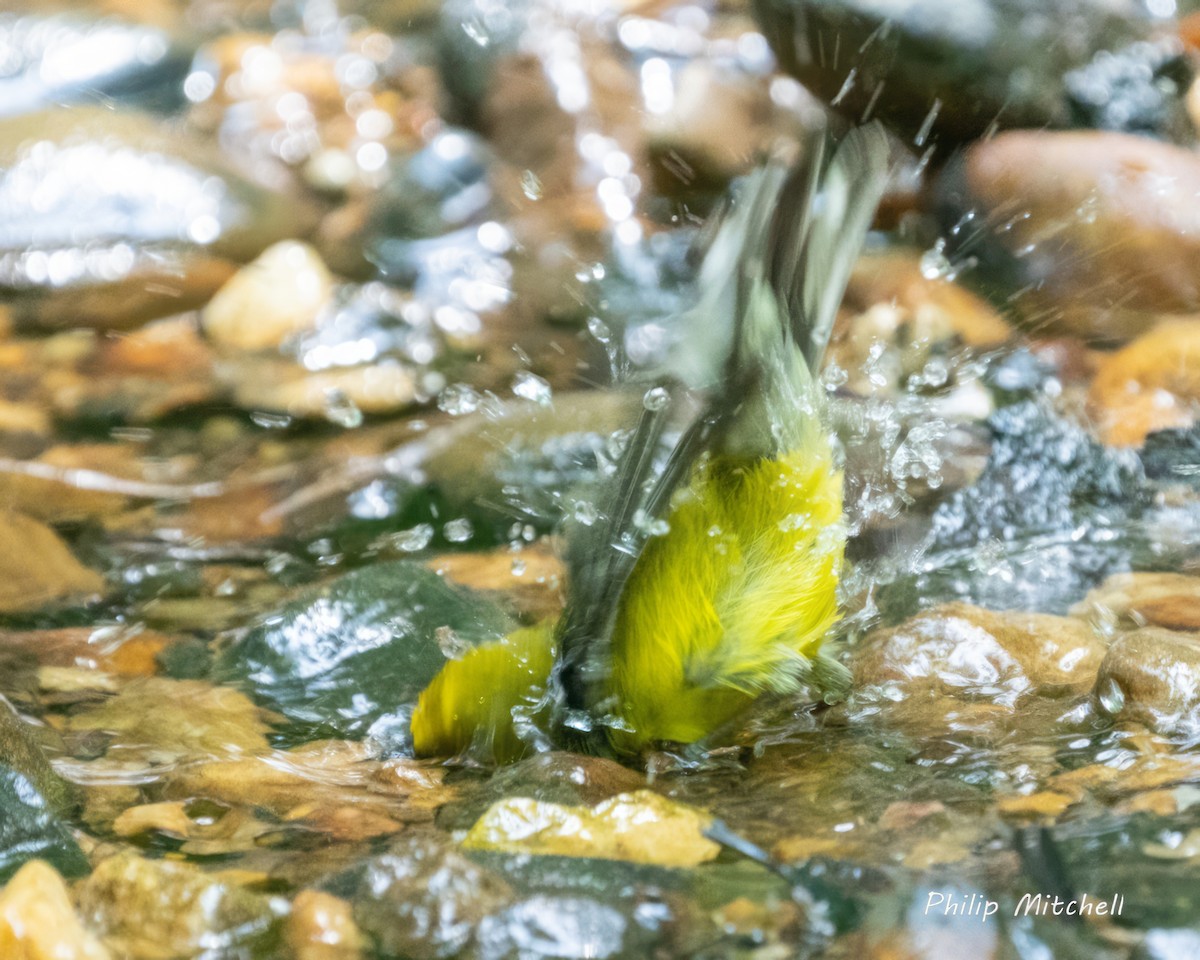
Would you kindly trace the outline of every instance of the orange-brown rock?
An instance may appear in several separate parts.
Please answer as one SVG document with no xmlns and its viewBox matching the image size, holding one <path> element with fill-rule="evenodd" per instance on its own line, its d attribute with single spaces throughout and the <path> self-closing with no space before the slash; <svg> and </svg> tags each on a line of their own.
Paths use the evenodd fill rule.
<svg viewBox="0 0 1200 960">
<path fill-rule="evenodd" d="M 1101 438 L 1110 445 L 1139 446 L 1148 434 L 1157 430 L 1190 426 L 1195 420 L 1197 405 L 1200 401 L 1200 321 L 1179 320 L 1160 324 L 1121 349 L 1106 356 L 1099 364 L 1088 395 L 1089 410 Z"/>
<path fill-rule="evenodd" d="M 1200 631 L 1200 577 L 1164 572 L 1136 572 L 1112 575 L 1071 610 L 1072 614 L 1104 620 L 1111 619 L 1118 623 L 1146 624 L 1181 631 Z"/>
<path fill-rule="evenodd" d="M 1124 339 L 1161 315 L 1200 311 L 1200 206 L 1194 200 L 1200 192 L 1200 157 L 1195 152 L 1150 138 L 1103 131 L 1010 131 L 976 143 L 967 153 L 961 169 L 949 173 L 943 187 L 950 193 L 962 189 L 964 206 L 976 206 L 992 226 L 994 237 L 1019 263 L 1024 289 L 1016 305 L 1042 325 L 1049 323 L 1109 339 Z"/>
</svg>

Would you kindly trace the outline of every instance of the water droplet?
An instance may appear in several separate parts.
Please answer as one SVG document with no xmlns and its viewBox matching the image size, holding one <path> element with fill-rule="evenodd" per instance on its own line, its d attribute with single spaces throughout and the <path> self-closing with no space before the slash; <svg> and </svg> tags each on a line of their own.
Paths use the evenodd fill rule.
<svg viewBox="0 0 1200 960">
<path fill-rule="evenodd" d="M 343 391 L 335 389 L 325 392 L 323 409 L 325 415 L 328 420 L 340 426 L 350 429 L 358 427 L 363 423 L 364 417 L 362 412 L 357 406 Z"/>
<path fill-rule="evenodd" d="M 479 393 L 467 384 L 452 384 L 444 389 L 439 395 L 437 405 L 439 409 L 453 416 L 458 416 L 471 413 L 478 409 L 482 399 Z"/>
<path fill-rule="evenodd" d="M 590 526 L 596 522 L 599 516 L 598 510 L 593 503 L 585 501 L 580 501 L 575 504 L 573 512 L 574 519 L 578 522 L 586 526 Z"/>
<path fill-rule="evenodd" d="M 434 528 L 429 524 L 420 524 L 407 530 L 397 532 L 388 536 L 386 540 L 389 545 L 403 552 L 410 553 L 417 552 L 426 548 L 434 536 Z"/>
<path fill-rule="evenodd" d="M 549 405 L 552 398 L 552 389 L 549 383 L 544 378 L 527 371 L 522 371 L 514 378 L 512 389 L 514 394 L 543 406 Z"/>
<path fill-rule="evenodd" d="M 1125 696 L 1123 690 L 1115 680 L 1109 677 L 1101 685 L 1097 695 L 1100 706 L 1107 713 L 1114 716 L 1120 713 L 1125 703 Z"/>
<path fill-rule="evenodd" d="M 945 243 L 944 239 L 939 238 L 932 249 L 925 251 L 920 260 L 920 269 L 923 276 L 927 279 L 948 279 L 953 272 L 953 267 L 944 252 Z"/>
<path fill-rule="evenodd" d="M 443 655 L 450 660 L 459 660 L 470 651 L 471 645 L 468 641 L 461 637 L 449 626 L 441 626 L 435 629 L 436 642 Z"/>
<path fill-rule="evenodd" d="M 518 557 L 513 559 L 511 566 L 511 572 L 514 577 L 522 577 L 526 571 L 527 567 L 526 561 Z"/>
<path fill-rule="evenodd" d="M 450 521 L 445 524 L 443 528 L 444 535 L 449 542 L 456 543 L 461 543 L 469 541 L 474 533 L 473 525 L 467 518 L 459 518 Z"/>
<path fill-rule="evenodd" d="M 661 411 L 667 406 L 670 401 L 670 395 L 666 388 L 662 387 L 653 387 L 644 394 L 643 401 L 644 408 L 649 411 Z"/>
<path fill-rule="evenodd" d="M 540 200 L 544 192 L 544 187 L 539 177 L 531 170 L 526 170 L 523 174 L 521 180 L 521 187 L 522 191 L 527 198 L 534 201 Z"/>
<path fill-rule="evenodd" d="M 588 318 L 587 323 L 587 328 L 589 332 L 598 342 L 607 344 L 611 340 L 612 334 L 611 328 L 602 320 L 599 317 L 593 316 Z"/>
</svg>

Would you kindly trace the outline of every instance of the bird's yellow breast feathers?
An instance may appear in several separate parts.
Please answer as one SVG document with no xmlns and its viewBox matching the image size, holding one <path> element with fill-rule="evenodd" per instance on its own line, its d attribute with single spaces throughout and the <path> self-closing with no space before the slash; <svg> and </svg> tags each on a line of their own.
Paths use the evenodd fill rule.
<svg viewBox="0 0 1200 960">
<path fill-rule="evenodd" d="M 624 592 L 612 641 L 611 701 L 620 721 L 612 735 L 619 748 L 632 751 L 652 741 L 696 742 L 732 718 L 762 691 L 791 691 L 837 614 L 836 589 L 844 550 L 841 480 L 824 439 L 778 457 L 753 460 L 716 457 L 699 466 L 669 515 L 670 532 L 647 543 Z"/>
</svg>

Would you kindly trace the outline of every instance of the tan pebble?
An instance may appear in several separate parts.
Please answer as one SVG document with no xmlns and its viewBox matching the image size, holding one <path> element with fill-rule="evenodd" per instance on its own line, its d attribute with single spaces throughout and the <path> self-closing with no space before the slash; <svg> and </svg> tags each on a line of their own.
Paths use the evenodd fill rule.
<svg viewBox="0 0 1200 960">
<path fill-rule="evenodd" d="M 296 960 L 356 960 L 363 955 L 363 938 L 354 920 L 350 903 L 329 894 L 313 890 L 302 890 L 295 898 L 284 931 L 284 939 Z"/>
<path fill-rule="evenodd" d="M 1178 812 L 1178 803 L 1174 790 L 1163 790 L 1152 791 L 1133 796 L 1116 807 L 1116 812 L 1126 814 L 1143 813 L 1149 813 L 1160 816 L 1172 816 Z"/>
<path fill-rule="evenodd" d="M 1095 687 L 1097 703 L 1104 712 L 1122 721 L 1140 724 L 1155 732 L 1168 735 L 1200 733 L 1200 634 L 1170 631 L 1159 628 L 1145 628 L 1117 637 L 1100 666 Z"/>
<path fill-rule="evenodd" d="M 123 811 L 114 821 L 112 825 L 113 832 L 118 836 L 131 837 L 150 832 L 157 832 L 176 837 L 188 837 L 193 824 L 186 812 L 186 805 L 182 802 L 168 801 L 136 806 Z"/>
<path fill-rule="evenodd" d="M 898 801 L 890 804 L 879 817 L 877 824 L 881 829 L 899 831 L 907 830 L 929 817 L 944 813 L 947 808 L 939 801 L 912 802 Z"/>
<path fill-rule="evenodd" d="M 908 696 L 939 696 L 976 701 L 982 700 L 1010 708 L 1027 693 L 1047 694 L 1081 692 L 1091 686 L 1105 646 L 1091 627 L 1071 618 L 1016 612 L 996 612 L 962 603 L 951 603 L 919 614 L 899 626 L 871 634 L 857 650 L 852 666 L 858 687 L 894 685 Z"/>
<path fill-rule="evenodd" d="M 54 869 L 44 862 L 35 860 L 23 865 L 0 892 L 0 956 L 7 960 L 109 960 L 111 954 L 96 937 L 83 926 L 73 907 L 64 881 Z"/>
<path fill-rule="evenodd" d="M 1073 801 L 1069 795 L 1052 791 L 1043 791 L 1027 795 L 1013 795 L 1000 798 L 996 804 L 997 811 L 1003 816 L 1013 818 L 1055 818 L 1069 807 Z"/>
<path fill-rule="evenodd" d="M 794 863 L 804 861 L 814 857 L 835 857 L 846 854 L 847 841 L 836 837 L 795 836 L 785 838 L 777 842 L 772 849 L 772 858 L 787 863 Z"/>
<path fill-rule="evenodd" d="M 244 267 L 217 292 L 202 313 L 203 330 L 213 342 L 227 349 L 253 351 L 277 348 L 289 337 L 313 328 L 333 294 L 334 280 L 316 250 L 304 243 L 288 240 L 271 246 L 252 262 Z"/>
<path fill-rule="evenodd" d="M 0 512 L 0 612 L 15 612 L 35 610 L 51 603 L 94 596 L 102 592 L 105 586 L 104 577 L 81 564 L 54 530 L 32 518 L 11 512 Z"/>
<path fill-rule="evenodd" d="M 1118 351 L 1108 355 L 1100 362 L 1088 394 L 1088 407 L 1099 434 L 1107 444 L 1122 446 L 1140 446 L 1149 433 L 1162 429 L 1186 427 L 1195 421 L 1195 404 L 1200 401 L 1200 319 L 1162 323 Z"/>
<path fill-rule="evenodd" d="M 1139 625 L 1147 624 L 1178 631 L 1200 630 L 1200 577 L 1171 573 L 1136 572 L 1117 574 L 1108 578 L 1071 610 L 1072 615 L 1132 622 Z"/>
</svg>

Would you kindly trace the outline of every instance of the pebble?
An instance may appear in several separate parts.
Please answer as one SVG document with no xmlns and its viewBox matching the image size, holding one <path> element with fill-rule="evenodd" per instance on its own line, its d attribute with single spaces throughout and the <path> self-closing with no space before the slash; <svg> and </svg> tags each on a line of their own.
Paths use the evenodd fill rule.
<svg viewBox="0 0 1200 960">
<path fill-rule="evenodd" d="M 1171 631 L 1160 628 L 1148 627 L 1118 637 L 1112 644 L 1099 669 L 1095 687 L 1096 701 L 1102 711 L 1119 721 L 1141 724 L 1158 733 L 1191 739 L 1200 736 L 1200 634 Z"/>
<path fill-rule="evenodd" d="M 287 239 L 272 245 L 251 263 L 240 269 L 214 296 L 202 313 L 202 326 L 208 337 L 220 347 L 233 351 L 251 351 L 276 349 L 292 336 L 315 328 L 323 311 L 331 303 L 335 281 L 317 251 L 305 243 Z"/>
<path fill-rule="evenodd" d="M 307 889 L 296 895 L 284 929 L 284 939 L 295 960 L 356 960 L 363 956 L 364 945 L 362 935 L 354 921 L 351 906 L 348 902 L 325 892 Z"/>
<path fill-rule="evenodd" d="M 1159 324 L 1121 349 L 1106 355 L 1100 360 L 1088 394 L 1088 409 L 1100 437 L 1109 445 L 1139 447 L 1149 433 L 1159 430 L 1190 427 L 1196 420 L 1196 406 L 1200 399 L 1200 321 L 1178 320 Z M 1198 247 L 1197 260 L 1200 267 L 1200 251 Z"/>
<path fill-rule="evenodd" d="M 0 512 L 0 612 L 16 612 L 36 610 L 51 604 L 83 600 L 101 594 L 105 587 L 105 580 L 100 574 L 82 565 L 54 530 L 38 521 L 18 513 Z"/>
<path fill-rule="evenodd" d="M 943 696 L 961 700 L 980 701 L 1011 709 L 1027 694 L 1055 695 L 1082 692 L 1091 687 L 1104 652 L 1104 644 L 1092 628 L 1080 620 L 1052 615 L 1015 612 L 996 612 L 962 603 L 950 603 L 919 614 L 897 627 L 878 631 L 867 637 L 856 652 L 852 665 L 856 687 L 882 689 L 888 699 L 909 700 L 913 698 Z"/>
<path fill-rule="evenodd" d="M 211 144 L 163 124 L 148 115 L 90 106 L 80 106 L 0 119 L 0 291 L 9 299 L 13 322 L 18 328 L 76 326 L 129 329 L 154 318 L 200 306 L 230 277 L 237 263 L 251 259 L 274 241 L 302 232 L 311 218 L 305 203 L 257 183 L 232 168 Z"/>
<path fill-rule="evenodd" d="M 1102 624 L 1114 622 L 1121 625 L 1151 625 L 1179 631 L 1200 631 L 1200 577 L 1164 572 L 1136 572 L 1113 575 L 1092 591 L 1071 611 L 1073 615 L 1087 617 Z"/>
<path fill-rule="evenodd" d="M 202 951 L 237 953 L 252 950 L 274 923 L 275 905 L 267 898 L 227 883 L 189 863 L 143 858 L 130 851 L 103 859 L 77 890 L 82 915 L 102 931 L 107 942 L 122 954 L 143 958 L 190 956 Z"/>
<path fill-rule="evenodd" d="M 995 286 L 995 294 L 1014 295 L 1013 305 L 1032 322 L 1088 337 L 1119 341 L 1153 324 L 1162 314 L 1185 314 L 1200 310 L 1200 208 L 1193 201 L 1200 189 L 1200 158 L 1193 151 L 1143 137 L 1100 131 L 1010 131 L 976 143 L 944 170 L 937 188 L 955 257 L 981 256 L 980 276 Z"/>
<path fill-rule="evenodd" d="M 23 866 L 0 892 L 0 955 L 7 960 L 110 960 L 111 953 L 82 923 L 73 906 L 64 879 L 50 866 L 36 859 Z"/>
</svg>

